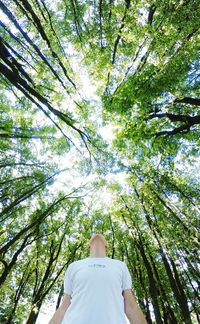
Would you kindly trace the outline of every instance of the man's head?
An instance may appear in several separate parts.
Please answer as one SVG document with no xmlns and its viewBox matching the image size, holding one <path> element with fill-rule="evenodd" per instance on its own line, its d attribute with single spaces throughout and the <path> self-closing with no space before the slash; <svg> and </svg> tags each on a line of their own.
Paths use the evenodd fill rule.
<svg viewBox="0 0 200 324">
<path fill-rule="evenodd" d="M 95 234 L 91 236 L 93 237 L 90 238 L 89 245 L 90 248 L 95 245 L 97 245 L 97 244 L 102 246 L 106 248 L 108 247 L 108 243 L 104 236 L 102 234 L 98 233 Z"/>
</svg>

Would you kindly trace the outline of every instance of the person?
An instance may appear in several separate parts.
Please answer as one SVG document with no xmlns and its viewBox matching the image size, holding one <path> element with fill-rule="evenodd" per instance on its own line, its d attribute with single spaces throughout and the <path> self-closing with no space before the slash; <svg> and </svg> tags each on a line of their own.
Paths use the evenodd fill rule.
<svg viewBox="0 0 200 324">
<path fill-rule="evenodd" d="M 110 258 L 106 256 L 106 250 L 108 247 L 108 243 L 103 234 L 97 233 L 91 237 L 89 242 L 90 256 L 80 260 L 72 262 L 68 267 L 65 273 L 64 284 L 64 296 L 61 305 L 57 310 L 48 324 L 125 324 L 126 320 L 125 313 L 131 324 L 147 324 L 145 317 L 132 292 L 132 283 L 130 273 L 125 262 L 115 259 Z"/>
</svg>

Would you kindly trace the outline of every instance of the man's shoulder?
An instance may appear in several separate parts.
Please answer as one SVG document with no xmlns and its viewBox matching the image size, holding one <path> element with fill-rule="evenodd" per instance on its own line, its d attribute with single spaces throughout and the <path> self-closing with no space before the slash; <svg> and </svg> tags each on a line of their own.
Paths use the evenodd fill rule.
<svg viewBox="0 0 200 324">
<path fill-rule="evenodd" d="M 81 264 L 88 263 L 86 262 L 91 262 L 92 260 L 92 258 L 86 257 L 85 258 L 73 261 L 74 262 L 71 262 L 69 266 L 71 267 L 69 268 L 75 267 Z M 104 261 L 104 262 L 108 262 L 115 263 L 117 266 L 117 264 L 120 265 L 125 265 L 127 264 L 123 261 L 122 260 L 108 257 L 106 257 Z M 96 259 L 95 260 L 96 262 Z"/>
<path fill-rule="evenodd" d="M 119 259 L 110 259 L 112 260 L 118 264 L 123 266 L 127 264 L 123 261 Z"/>
<path fill-rule="evenodd" d="M 69 267 L 72 267 L 80 264 L 86 262 L 88 258 L 82 258 L 84 259 L 75 260 L 69 264 Z"/>
</svg>

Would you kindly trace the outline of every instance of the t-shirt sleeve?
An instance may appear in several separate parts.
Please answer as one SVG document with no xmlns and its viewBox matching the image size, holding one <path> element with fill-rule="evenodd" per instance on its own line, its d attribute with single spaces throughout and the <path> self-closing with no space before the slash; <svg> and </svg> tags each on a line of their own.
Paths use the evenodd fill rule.
<svg viewBox="0 0 200 324">
<path fill-rule="evenodd" d="M 72 276 L 71 278 L 72 274 L 71 272 L 72 268 L 71 270 L 71 265 L 69 265 L 65 273 L 64 280 L 64 293 L 65 293 L 69 295 L 73 294 L 72 293 Z"/>
<path fill-rule="evenodd" d="M 132 279 L 130 273 L 126 264 L 126 263 L 123 262 L 124 265 L 123 270 L 122 285 L 122 290 L 129 289 L 133 288 L 132 287 Z"/>
</svg>

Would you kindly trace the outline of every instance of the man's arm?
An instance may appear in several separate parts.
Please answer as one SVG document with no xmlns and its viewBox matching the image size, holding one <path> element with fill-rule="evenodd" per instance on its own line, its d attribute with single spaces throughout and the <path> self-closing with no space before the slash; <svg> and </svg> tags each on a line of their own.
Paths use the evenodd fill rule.
<svg viewBox="0 0 200 324">
<path fill-rule="evenodd" d="M 52 318 L 48 324 L 60 324 L 62 321 L 64 317 L 65 313 L 71 302 L 71 300 L 70 302 L 71 296 L 67 294 L 64 294 L 64 295 L 61 306 L 60 306 L 54 314 Z"/>
<path fill-rule="evenodd" d="M 127 289 L 123 291 L 124 301 L 124 305 L 125 313 L 130 322 L 130 324 L 147 324 L 147 322 L 144 315 L 135 298 L 131 290 L 132 289 Z"/>
</svg>

